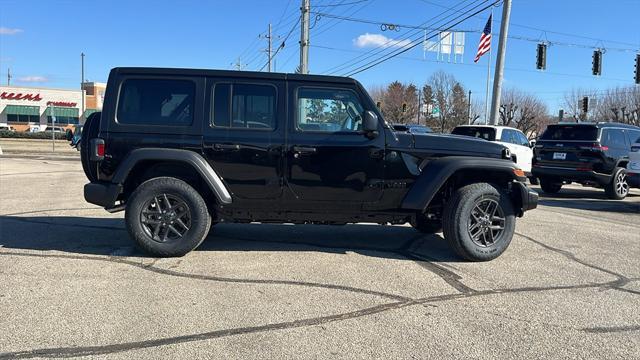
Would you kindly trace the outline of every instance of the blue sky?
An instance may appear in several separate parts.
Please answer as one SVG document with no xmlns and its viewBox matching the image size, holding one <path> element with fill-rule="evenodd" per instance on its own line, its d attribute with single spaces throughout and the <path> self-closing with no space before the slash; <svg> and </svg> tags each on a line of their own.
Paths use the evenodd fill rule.
<svg viewBox="0 0 640 360">
<path fill-rule="evenodd" d="M 0 82 L 5 85 L 9 66 L 16 85 L 73 88 L 80 83 L 80 53 L 85 52 L 85 78 L 94 81 L 106 81 L 109 69 L 116 66 L 160 66 L 229 69 L 238 59 L 249 70 L 259 70 L 266 62 L 266 55 L 259 51 L 266 47 L 266 40 L 257 37 L 265 32 L 270 21 L 274 27 L 275 46 L 293 29 L 283 48 L 275 58 L 277 71 L 293 72 L 298 62 L 299 28 L 296 24 L 301 0 L 163 1 L 0 0 Z M 560 106 L 564 91 L 574 88 L 604 89 L 608 87 L 633 85 L 634 56 L 640 48 L 639 0 L 618 0 L 605 2 L 594 0 L 513 0 L 510 34 L 505 73 L 505 87 L 516 87 L 536 94 L 549 104 L 550 111 L 555 113 Z M 387 44 L 402 46 L 411 32 L 417 32 L 411 38 L 420 39 L 420 32 L 400 26 L 400 31 L 381 31 L 379 22 L 408 25 L 441 24 L 439 15 L 449 7 L 463 7 L 480 1 L 438 0 L 311 0 L 312 11 L 377 22 L 372 24 L 312 15 L 310 69 L 312 73 L 323 73 L 336 66 L 351 62 L 363 52 L 370 51 L 383 37 L 394 40 Z M 473 92 L 475 99 L 485 98 L 487 56 L 483 57 L 477 65 L 473 63 L 480 33 L 472 32 L 467 34 L 463 64 L 436 60 L 436 53 L 427 53 L 425 60 L 421 46 L 354 76 L 367 86 L 380 85 L 396 80 L 422 85 L 434 71 L 443 70 L 451 73 Z M 535 71 L 535 42 L 516 38 L 549 40 L 547 72 Z M 593 49 L 588 47 L 605 48 L 602 77 L 591 76 L 591 56 Z M 460 29 L 479 31 L 485 26 L 488 10 L 456 27 Z M 496 48 L 501 7 L 494 9 L 494 48 Z M 336 74 L 344 74 L 349 70 L 344 68 Z M 394 51 L 395 47 L 388 47 L 385 52 Z"/>
</svg>

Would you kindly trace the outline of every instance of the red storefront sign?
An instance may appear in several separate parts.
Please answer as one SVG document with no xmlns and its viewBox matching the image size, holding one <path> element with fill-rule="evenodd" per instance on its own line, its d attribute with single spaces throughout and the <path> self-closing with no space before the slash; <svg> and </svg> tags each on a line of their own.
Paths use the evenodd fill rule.
<svg viewBox="0 0 640 360">
<path fill-rule="evenodd" d="M 47 104 L 48 105 L 64 107 L 74 107 L 78 104 L 74 102 L 52 101 L 48 101 Z"/>
<path fill-rule="evenodd" d="M 39 94 L 35 94 L 27 93 L 26 94 L 20 93 L 15 93 L 4 92 L 0 93 L 0 99 L 9 100 L 16 100 L 37 101 L 41 101 L 42 99 Z"/>
</svg>

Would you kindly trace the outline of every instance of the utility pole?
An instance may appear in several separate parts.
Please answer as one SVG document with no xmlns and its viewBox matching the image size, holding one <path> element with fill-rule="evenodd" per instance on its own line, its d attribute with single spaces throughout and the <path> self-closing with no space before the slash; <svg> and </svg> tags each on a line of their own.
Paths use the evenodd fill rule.
<svg viewBox="0 0 640 360">
<path fill-rule="evenodd" d="M 492 125 L 497 125 L 498 119 L 498 113 L 500 105 L 502 84 L 504 72 L 504 67 L 506 48 L 508 30 L 510 18 L 511 4 L 511 0 L 504 0 L 503 3 L 501 27 L 496 62 L 496 68 L 494 76 L 494 82 L 493 91 L 490 120 Z"/>
<path fill-rule="evenodd" d="M 468 92 L 468 124 L 471 125 L 471 118 L 470 114 L 471 110 L 471 97 L 472 93 L 470 89 Z"/>
<path fill-rule="evenodd" d="M 84 59 L 85 55 L 82 51 L 81 54 L 81 84 L 82 102 L 80 118 L 84 120 L 87 120 L 82 118 L 84 118 L 85 106 L 85 94 L 84 85 L 85 81 L 84 70 Z"/>
<path fill-rule="evenodd" d="M 245 65 L 246 64 L 243 64 L 240 57 L 239 56 L 236 62 L 231 64 L 233 66 L 237 69 L 235 70 L 241 71 Z"/>
<path fill-rule="evenodd" d="M 308 62 L 309 40 L 309 26 L 310 0 L 302 0 L 301 11 L 301 29 L 300 52 L 300 63 L 299 65 L 300 73 L 304 74 L 308 74 Z"/>
<path fill-rule="evenodd" d="M 267 35 L 260 35 L 261 38 L 263 38 L 267 39 L 268 43 L 268 47 L 265 51 L 267 54 L 268 59 L 267 64 L 267 71 L 270 72 L 272 71 L 272 42 L 273 38 L 272 33 L 272 24 L 270 23 L 269 22 Z"/>
<path fill-rule="evenodd" d="M 417 119 L 417 123 L 418 125 L 420 124 L 420 120 L 422 109 L 422 91 L 420 88 L 418 91 L 418 105 L 417 109 L 418 109 Z"/>
<path fill-rule="evenodd" d="M 10 86 L 11 80 L 12 79 L 11 70 L 12 69 L 8 68 L 7 77 L 7 86 Z"/>
</svg>

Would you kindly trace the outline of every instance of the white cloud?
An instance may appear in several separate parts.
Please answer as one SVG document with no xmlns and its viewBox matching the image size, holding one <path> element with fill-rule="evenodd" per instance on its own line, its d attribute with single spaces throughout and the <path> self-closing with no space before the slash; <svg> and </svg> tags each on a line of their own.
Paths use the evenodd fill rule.
<svg viewBox="0 0 640 360">
<path fill-rule="evenodd" d="M 49 81 L 49 79 L 43 76 L 24 76 L 26 77 L 22 77 L 18 78 L 18 81 L 23 82 L 40 83 Z"/>
<path fill-rule="evenodd" d="M 15 35 L 22 32 L 23 31 L 22 29 L 14 28 L 0 27 L 0 35 Z"/>
<path fill-rule="evenodd" d="M 393 47 L 402 47 L 407 46 L 412 42 L 408 39 L 400 40 L 389 38 L 381 34 L 374 34 L 366 33 L 359 36 L 353 40 L 354 45 L 361 48 L 370 47 L 382 47 L 386 48 Z"/>
</svg>

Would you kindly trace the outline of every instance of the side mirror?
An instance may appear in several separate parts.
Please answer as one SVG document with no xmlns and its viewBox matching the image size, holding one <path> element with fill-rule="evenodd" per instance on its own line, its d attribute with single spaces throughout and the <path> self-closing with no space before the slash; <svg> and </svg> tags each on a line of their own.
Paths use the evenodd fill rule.
<svg viewBox="0 0 640 360">
<path fill-rule="evenodd" d="M 529 147 L 532 148 L 534 148 L 536 144 L 536 141 L 535 140 L 531 140 L 529 143 Z"/>
<path fill-rule="evenodd" d="M 364 115 L 362 128 L 366 136 L 370 138 L 374 138 L 378 136 L 379 125 L 379 121 L 377 115 L 372 111 L 365 111 Z"/>
</svg>

